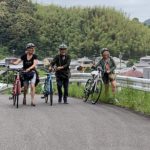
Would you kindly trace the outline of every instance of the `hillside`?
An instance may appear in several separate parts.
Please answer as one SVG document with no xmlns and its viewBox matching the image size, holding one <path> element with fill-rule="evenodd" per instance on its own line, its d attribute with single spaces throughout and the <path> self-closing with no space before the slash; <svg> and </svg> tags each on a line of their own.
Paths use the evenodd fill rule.
<svg viewBox="0 0 150 150">
<path fill-rule="evenodd" d="M 67 44 L 69 48 L 69 51 L 72 57 L 77 57 L 99 55 L 101 48 L 106 47 L 110 48 L 112 56 L 118 56 L 120 51 L 125 54 L 123 56 L 125 59 L 132 58 L 138 59 L 141 55 L 150 54 L 150 28 L 135 20 L 131 20 L 122 12 L 117 11 L 113 8 L 100 7 L 90 8 L 82 8 L 78 7 L 68 8 L 64 8 L 57 6 L 53 5 L 45 6 L 38 4 L 34 4 L 30 1 L 24 0 L 25 1 L 17 0 L 2 0 L 0 3 L 0 26 L 1 24 L 0 33 L 0 57 L 12 54 L 12 50 L 15 49 L 15 54 L 20 55 L 24 52 L 26 43 L 31 42 L 35 43 L 37 47 L 36 53 L 39 55 L 39 58 L 43 58 L 49 56 L 53 56 L 57 53 L 58 45 L 63 42 Z"/>
<path fill-rule="evenodd" d="M 144 21 L 144 24 L 149 25 L 150 25 L 150 19 L 148 19 Z"/>
</svg>

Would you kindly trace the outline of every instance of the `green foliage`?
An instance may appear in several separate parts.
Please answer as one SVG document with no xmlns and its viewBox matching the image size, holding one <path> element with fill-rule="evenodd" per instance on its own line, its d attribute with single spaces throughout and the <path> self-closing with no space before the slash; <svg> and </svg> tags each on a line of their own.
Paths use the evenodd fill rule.
<svg viewBox="0 0 150 150">
<path fill-rule="evenodd" d="M 63 8 L 58 6 L 52 5 L 45 6 L 37 4 L 33 4 L 31 1 L 25 0 L 1 0 L 0 3 L 0 47 L 6 47 L 12 55 L 12 49 L 17 49 L 16 54 L 20 55 L 23 53 L 26 43 L 31 42 L 35 43 L 37 47 L 36 53 L 38 54 L 39 58 L 50 57 L 57 53 L 58 45 L 63 42 L 67 44 L 69 48 L 69 52 L 73 58 L 85 56 L 91 57 L 94 51 L 96 51 L 98 55 L 100 48 L 107 47 L 111 49 L 111 55 L 118 56 L 120 52 L 124 53 L 124 59 L 132 58 L 137 59 L 141 56 L 146 54 L 150 54 L 150 28 L 146 26 L 139 22 L 137 18 L 130 20 L 124 13 L 117 11 L 113 8 L 100 7 L 86 8 L 75 7 L 69 8 Z"/>
<path fill-rule="evenodd" d="M 127 65 L 127 67 L 132 67 L 134 65 L 135 61 L 136 60 L 130 59 L 129 58 Z"/>
<path fill-rule="evenodd" d="M 69 96 L 79 98 L 83 98 L 84 94 L 83 90 L 84 86 L 81 84 L 73 83 L 69 85 Z"/>
<path fill-rule="evenodd" d="M 148 92 L 146 92 L 135 90 L 128 88 L 124 88 L 119 92 L 117 92 L 117 97 L 119 101 L 118 105 L 123 107 L 127 107 L 132 109 L 136 111 L 139 111 L 143 113 L 150 114 L 150 93 Z"/>
<path fill-rule="evenodd" d="M 109 92 L 109 96 L 106 98 L 104 95 L 104 89 L 103 87 L 102 94 L 100 97 L 100 101 L 106 103 L 112 103 L 112 101 L 114 105 L 117 105 L 123 107 L 129 108 L 136 111 L 148 114 L 150 114 L 150 93 L 132 89 L 130 88 L 122 88 L 122 89 L 117 91 L 116 94 L 116 99 L 118 99 L 118 102 L 116 103 L 113 101 L 111 100 L 115 99 L 111 97 L 113 97 L 111 91 Z M 69 96 L 73 97 L 82 98 L 84 97 L 84 92 L 83 94 L 84 88 L 84 86 L 82 85 L 78 86 L 77 83 L 72 83 L 74 84 L 70 84 L 69 91 Z"/>
</svg>

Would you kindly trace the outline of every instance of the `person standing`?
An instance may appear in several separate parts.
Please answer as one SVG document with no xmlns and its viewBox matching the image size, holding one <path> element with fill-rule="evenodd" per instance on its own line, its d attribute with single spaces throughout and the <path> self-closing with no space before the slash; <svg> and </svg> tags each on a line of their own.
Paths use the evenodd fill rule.
<svg viewBox="0 0 150 150">
<path fill-rule="evenodd" d="M 115 99 L 116 83 L 116 77 L 115 73 L 116 65 L 112 57 L 110 57 L 110 53 L 108 48 L 103 48 L 101 52 L 102 58 L 94 67 L 96 68 L 99 67 L 101 68 L 102 81 L 103 80 L 105 88 L 105 97 L 109 96 L 108 95 L 109 89 L 109 83 L 111 83 L 111 87 L 114 99 Z"/>
<path fill-rule="evenodd" d="M 31 87 L 31 106 L 35 106 L 35 86 L 37 77 L 37 73 L 35 68 L 37 64 L 38 60 L 37 59 L 37 55 L 33 54 L 35 53 L 35 45 L 33 43 L 29 43 L 26 45 L 26 49 L 25 54 L 22 55 L 20 59 L 18 59 L 14 62 L 11 63 L 15 65 L 16 65 L 22 62 L 23 62 L 23 76 L 24 80 L 23 78 L 24 91 L 23 104 L 26 105 L 26 97 L 29 84 L 30 81 Z"/>
<path fill-rule="evenodd" d="M 67 45 L 63 44 L 62 43 L 59 47 L 59 54 L 55 56 L 53 60 L 50 64 L 50 68 L 49 68 L 50 70 L 56 66 L 56 74 L 55 72 L 57 85 L 58 95 L 58 103 L 61 103 L 62 102 L 62 98 L 63 98 L 64 104 L 68 104 L 67 98 L 68 96 L 68 88 L 69 84 L 70 72 L 69 65 L 70 67 L 71 58 L 69 54 L 67 52 Z M 63 94 L 62 90 L 62 86 L 64 89 L 64 94 Z"/>
</svg>

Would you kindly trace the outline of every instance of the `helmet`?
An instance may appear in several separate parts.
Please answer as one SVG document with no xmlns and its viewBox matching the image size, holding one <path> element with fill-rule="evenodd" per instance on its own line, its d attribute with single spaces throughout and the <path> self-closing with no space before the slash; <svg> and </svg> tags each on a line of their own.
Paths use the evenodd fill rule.
<svg viewBox="0 0 150 150">
<path fill-rule="evenodd" d="M 29 43 L 26 45 L 26 49 L 31 48 L 36 46 L 32 43 Z"/>
<path fill-rule="evenodd" d="M 108 48 L 104 48 L 101 50 L 101 54 L 102 54 L 106 51 L 110 52 L 109 51 L 109 49 Z"/>
<path fill-rule="evenodd" d="M 66 46 L 63 42 L 59 47 L 59 49 L 67 49 L 67 44 Z"/>
</svg>

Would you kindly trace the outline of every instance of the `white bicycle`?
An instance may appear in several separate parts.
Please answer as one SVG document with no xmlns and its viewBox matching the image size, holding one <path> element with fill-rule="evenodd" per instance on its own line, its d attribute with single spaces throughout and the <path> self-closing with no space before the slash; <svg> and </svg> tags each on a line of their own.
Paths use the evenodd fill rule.
<svg viewBox="0 0 150 150">
<path fill-rule="evenodd" d="M 100 97 L 102 90 L 102 84 L 101 73 L 100 75 L 101 70 L 102 69 L 98 68 L 98 71 L 93 71 L 91 72 L 92 78 L 88 79 L 85 85 L 84 92 L 84 102 L 87 102 L 85 101 L 89 100 L 93 103 L 91 104 L 96 104 L 98 101 Z"/>
</svg>

